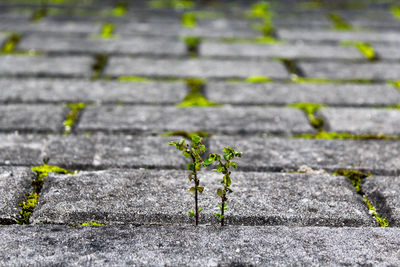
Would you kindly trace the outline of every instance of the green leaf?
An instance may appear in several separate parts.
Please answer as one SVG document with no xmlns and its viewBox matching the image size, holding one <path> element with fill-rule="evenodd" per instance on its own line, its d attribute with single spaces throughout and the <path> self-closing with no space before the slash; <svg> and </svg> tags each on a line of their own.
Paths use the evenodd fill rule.
<svg viewBox="0 0 400 267">
<path fill-rule="evenodd" d="M 219 219 L 221 215 L 220 213 L 216 213 L 216 215 Z"/>
<path fill-rule="evenodd" d="M 224 184 L 227 186 L 225 187 L 229 187 L 231 184 L 231 180 L 229 175 L 225 175 L 224 178 Z"/>
<path fill-rule="evenodd" d="M 201 145 L 200 147 L 200 151 L 203 152 L 205 152 L 206 148 L 205 145 Z"/>
<path fill-rule="evenodd" d="M 223 167 L 221 163 L 219 163 L 217 167 L 217 172 L 222 172 L 223 171 Z"/>
<path fill-rule="evenodd" d="M 173 141 L 171 141 L 170 140 L 169 145 L 175 145 L 177 144 Z"/>
<path fill-rule="evenodd" d="M 203 162 L 203 166 L 207 166 L 213 163 L 214 162 L 214 158 L 210 158 L 212 157 L 205 159 Z"/>
<path fill-rule="evenodd" d="M 191 181 L 195 178 L 193 178 L 193 173 L 191 173 L 188 175 L 189 181 Z"/>
<path fill-rule="evenodd" d="M 233 161 L 229 163 L 229 165 L 234 167 L 236 170 L 237 166 L 237 163 Z"/>
<path fill-rule="evenodd" d="M 195 167 L 194 163 L 188 163 L 186 167 L 187 170 L 195 171 L 194 167 Z"/>
<path fill-rule="evenodd" d="M 199 214 L 202 210 L 202 208 L 199 208 L 198 211 Z"/>
<path fill-rule="evenodd" d="M 189 212 L 189 216 L 191 217 L 195 217 L 195 215 L 193 211 L 191 209 Z"/>
<path fill-rule="evenodd" d="M 217 195 L 220 197 L 224 196 L 223 195 L 223 193 L 222 189 L 219 188 L 217 191 Z"/>
<path fill-rule="evenodd" d="M 197 190 L 193 187 L 192 186 L 189 190 L 190 193 L 194 194 L 196 191 Z"/>
<path fill-rule="evenodd" d="M 195 167 L 196 171 L 200 171 L 201 167 L 201 163 L 196 163 Z"/>
<path fill-rule="evenodd" d="M 204 187 L 197 187 L 198 192 L 202 193 L 204 191 Z"/>
<path fill-rule="evenodd" d="M 191 157 L 190 153 L 186 152 L 188 151 L 183 151 L 182 154 L 186 157 L 188 158 Z"/>
<path fill-rule="evenodd" d="M 193 136 L 192 137 L 192 142 L 196 145 L 201 141 L 201 137 L 196 135 L 195 135 Z"/>
</svg>

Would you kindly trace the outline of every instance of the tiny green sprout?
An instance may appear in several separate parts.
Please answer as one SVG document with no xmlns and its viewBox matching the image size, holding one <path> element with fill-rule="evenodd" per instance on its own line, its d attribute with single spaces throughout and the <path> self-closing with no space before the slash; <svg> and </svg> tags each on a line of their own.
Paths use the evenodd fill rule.
<svg viewBox="0 0 400 267">
<path fill-rule="evenodd" d="M 221 199 L 221 205 L 219 205 L 220 212 L 216 213 L 216 216 L 221 220 L 221 226 L 224 226 L 224 220 L 225 216 L 224 212 L 228 209 L 227 206 L 227 200 L 228 202 L 227 194 L 231 193 L 234 191 L 230 188 L 231 184 L 231 171 L 229 170 L 230 166 L 237 168 L 237 162 L 233 161 L 234 157 L 241 157 L 243 152 L 238 152 L 228 146 L 223 149 L 223 157 L 218 154 L 213 153 L 209 155 L 209 158 L 203 161 L 203 166 L 207 166 L 213 163 L 213 162 L 217 162 L 217 168 L 214 170 L 224 175 L 221 181 L 223 188 L 217 188 L 217 194 Z M 224 161 L 221 161 L 222 157 Z"/>
<path fill-rule="evenodd" d="M 175 146 L 177 150 L 181 151 L 184 156 L 192 159 L 192 162 L 188 163 L 186 169 L 191 171 L 188 177 L 189 178 L 189 182 L 193 182 L 195 184 L 189 190 L 190 193 L 194 194 L 195 202 L 195 211 L 189 211 L 189 216 L 195 218 L 196 227 L 198 225 L 199 215 L 202 210 L 201 208 L 198 208 L 198 193 L 202 193 L 204 191 L 204 187 L 200 186 L 200 181 L 197 175 L 198 171 L 201 169 L 203 160 L 200 153 L 204 153 L 206 149 L 205 145 L 202 142 L 202 137 L 195 135 L 191 137 L 192 142 L 191 145 L 184 143 L 187 142 L 183 139 L 179 141 L 172 141 L 168 144 Z"/>
</svg>

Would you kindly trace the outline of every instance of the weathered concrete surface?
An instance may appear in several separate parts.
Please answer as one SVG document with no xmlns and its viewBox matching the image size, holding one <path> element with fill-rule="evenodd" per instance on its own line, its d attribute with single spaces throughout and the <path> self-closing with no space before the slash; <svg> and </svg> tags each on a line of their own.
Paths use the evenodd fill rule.
<svg viewBox="0 0 400 267">
<path fill-rule="evenodd" d="M 70 52 L 91 54 L 100 53 L 118 54 L 149 55 L 160 56 L 165 55 L 184 56 L 186 53 L 186 47 L 184 43 L 180 42 L 178 38 L 170 39 L 155 37 L 136 37 L 105 39 L 89 37 L 84 38 L 77 36 L 51 36 L 34 34 L 22 39 L 18 46 L 18 49 L 50 52 L 67 53 L 72 53 Z"/>
<path fill-rule="evenodd" d="M 391 227 L 400 227 L 400 199 L 399 195 L 400 185 L 400 179 L 398 176 L 394 177 L 374 176 L 365 179 L 362 185 L 364 192 L 368 198 L 376 208 L 378 213 L 388 220 Z"/>
<path fill-rule="evenodd" d="M 0 33 L 0 47 L 2 47 L 8 38 L 8 34 L 2 33 Z"/>
<path fill-rule="evenodd" d="M 90 77 L 91 73 L 91 66 L 93 62 L 93 59 L 87 56 L 50 57 L 34 56 L 29 57 L 23 56 L 6 55 L 4 56 L 0 56 L 0 76 L 52 76 L 85 77 Z"/>
<path fill-rule="evenodd" d="M 0 230 L 1 236 L 0 243 L 2 247 L 0 261 L 3 266 L 27 265 L 72 265 L 77 266 L 120 265 L 179 265 L 202 266 L 269 265 L 303 265 L 310 266 L 333 265 L 399 265 L 400 230 L 396 228 L 346 228 L 306 227 L 226 227 L 222 230 L 218 227 L 160 227 L 156 226 L 138 227 L 83 227 L 79 228 L 63 226 L 1 226 Z"/>
<path fill-rule="evenodd" d="M 397 105 L 400 101 L 400 92 L 392 86 L 384 84 L 365 85 L 361 84 L 333 84 L 277 83 L 236 83 L 214 82 L 209 82 L 206 86 L 206 94 L 208 99 L 216 102 L 218 101 L 223 104 L 241 104 L 252 105 L 256 104 L 260 105 L 267 104 L 282 105 L 300 102 L 319 103 L 337 106 L 365 106 L 388 105 Z"/>
<path fill-rule="evenodd" d="M 144 104 L 173 104 L 182 101 L 186 94 L 186 85 L 182 82 L 128 82 L 102 81 L 90 81 L 82 79 L 0 79 L 0 101 L 8 103 L 11 102 L 31 102 L 36 103 L 47 102 L 51 103 L 68 102 L 105 103 L 121 103 Z"/>
<path fill-rule="evenodd" d="M 324 169 L 332 171 L 343 168 L 350 169 L 359 168 L 377 174 L 399 175 L 400 171 L 400 158 L 398 153 L 400 146 L 399 141 L 371 140 L 324 140 L 302 139 L 289 139 L 271 138 L 249 137 L 245 139 L 237 137 L 211 137 L 209 141 L 210 151 L 216 152 L 221 151 L 224 147 L 228 145 L 239 151 L 243 152 L 243 156 L 240 160 L 241 169 L 262 171 L 265 170 L 274 170 L 278 171 L 285 170 L 297 171 L 301 165 L 306 165 L 314 169 Z"/>
<path fill-rule="evenodd" d="M 0 134 L 0 163 L 3 165 L 16 165 L 31 166 L 40 164 L 42 162 L 41 158 L 41 154 L 43 149 L 44 143 L 43 137 L 34 135 Z"/>
<path fill-rule="evenodd" d="M 308 77 L 316 78 L 339 79 L 349 80 L 362 79 L 366 79 L 382 81 L 391 80 L 398 80 L 400 75 L 399 76 L 400 68 L 400 64 L 388 62 L 366 63 L 353 63 L 331 62 L 300 62 L 299 67 L 304 73 Z"/>
<path fill-rule="evenodd" d="M 20 215 L 21 207 L 19 207 L 19 203 L 22 203 L 25 199 L 25 194 L 31 193 L 31 180 L 34 175 L 29 168 L 19 167 L 0 167 L 0 224 L 11 224 L 16 223 Z"/>
<path fill-rule="evenodd" d="M 355 134 L 381 134 L 389 136 L 400 136 L 400 109 L 394 109 L 354 108 L 323 108 L 317 111 L 317 116 L 324 118 L 324 126 L 325 130 L 335 132 L 343 132 Z"/>
<path fill-rule="evenodd" d="M 175 131 L 184 129 L 189 132 L 196 131 L 206 131 L 212 134 L 244 134 L 265 133 L 289 135 L 299 133 L 310 133 L 315 131 L 308 122 L 306 117 L 300 110 L 288 108 L 258 107 L 206 107 L 183 108 L 177 107 L 129 106 L 110 106 L 103 105 L 99 106 L 88 107 L 84 112 L 77 128 L 78 132 L 96 131 L 109 132 L 126 132 L 141 133 L 145 132 L 160 133 L 167 131 Z"/>
<path fill-rule="evenodd" d="M 0 105 L 0 131 L 11 131 L 32 132 L 55 133 L 59 133 L 61 131 L 67 110 L 61 105 L 50 105 L 52 104 L 43 105 L 10 104 L 12 105 Z"/>
<path fill-rule="evenodd" d="M 51 174 L 47 177 L 37 206 L 31 219 L 32 223 L 78 224 L 88 221 L 96 221 L 106 224 L 173 224 L 192 223 L 187 213 L 193 206 L 193 196 L 187 192 L 192 185 L 187 182 L 188 171 L 120 170 L 85 172 L 74 175 L 61 175 Z M 361 197 L 356 193 L 353 187 L 344 177 L 329 175 L 300 174 L 258 173 L 235 172 L 231 176 L 233 193 L 229 196 L 228 209 L 226 213 L 226 223 L 238 225 L 292 225 L 305 226 L 309 225 L 330 226 L 375 226 L 374 219 L 369 215 Z M 199 207 L 203 208 L 200 220 L 201 224 L 218 223 L 215 215 L 221 200 L 216 194 L 222 175 L 214 172 L 201 172 L 198 177 L 205 188 L 199 199 Z"/>
<path fill-rule="evenodd" d="M 317 59 L 342 59 L 361 60 L 365 58 L 356 48 L 352 47 L 305 44 L 272 44 L 268 45 L 258 44 L 231 44 L 211 42 L 203 42 L 200 46 L 200 55 L 212 57 L 241 57 L 258 58 L 262 57 L 271 58 L 300 59 L 306 58 Z"/>
<path fill-rule="evenodd" d="M 260 75 L 275 78 L 288 78 L 288 74 L 283 65 L 277 62 L 256 60 L 222 60 L 200 59 L 162 59 L 134 58 L 111 57 L 103 75 L 110 76 L 140 76 L 163 77 L 177 77 L 188 78 L 192 77 L 213 78 L 245 78 Z"/>
</svg>

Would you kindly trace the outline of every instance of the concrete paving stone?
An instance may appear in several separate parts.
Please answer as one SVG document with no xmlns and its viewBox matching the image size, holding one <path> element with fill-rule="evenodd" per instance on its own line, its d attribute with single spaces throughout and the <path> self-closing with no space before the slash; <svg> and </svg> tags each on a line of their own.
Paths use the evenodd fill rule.
<svg viewBox="0 0 400 267">
<path fill-rule="evenodd" d="M 285 29 L 280 27 L 277 31 L 278 37 L 284 40 L 299 41 L 297 40 L 318 41 L 355 41 L 372 42 L 378 40 L 382 42 L 400 42 L 400 35 L 395 31 L 376 31 L 372 32 L 364 31 L 335 31 L 324 29 L 320 29 L 290 28 Z"/>
<path fill-rule="evenodd" d="M 302 44 L 298 43 L 289 45 L 275 44 L 277 45 L 247 44 L 232 44 L 208 42 L 203 42 L 200 46 L 200 55 L 212 57 L 247 57 L 258 58 L 262 57 L 273 58 L 299 59 L 303 58 L 320 59 L 338 59 L 361 60 L 366 58 L 354 47 L 346 46 L 332 46 L 324 45 Z"/>
<path fill-rule="evenodd" d="M 357 84 L 330 84 L 284 83 L 263 83 L 259 84 L 255 83 L 237 83 L 215 82 L 209 82 L 206 86 L 206 95 L 209 100 L 219 102 L 223 104 L 241 104 L 250 105 L 254 104 L 263 105 L 267 104 L 282 105 L 301 102 L 318 103 L 337 106 L 365 106 L 388 105 L 397 105 L 400 101 L 400 92 L 392 86 L 384 84 L 375 84 L 371 85 Z"/>
<path fill-rule="evenodd" d="M 60 132 L 67 112 L 63 106 L 47 104 L 43 105 L 9 104 L 11 105 L 0 105 L 0 131 L 10 131 L 54 133 Z"/>
<path fill-rule="evenodd" d="M 200 266 L 243 266 L 264 265 L 281 266 L 302 265 L 306 266 L 337 265 L 380 265 L 395 266 L 400 264 L 398 251 L 400 232 L 398 228 L 366 228 L 291 227 L 258 227 L 236 226 L 225 227 L 222 231 L 219 227 L 163 226 L 148 226 L 134 227 L 130 226 L 108 227 L 74 227 L 50 225 L 38 226 L 25 226 L 16 225 L 0 227 L 1 238 L 0 243 L 3 248 L 0 253 L 0 261 L 3 266 L 44 265 L 97 266 L 102 265 L 122 266 L 127 265 L 154 265 L 158 266 L 171 265 Z"/>
<path fill-rule="evenodd" d="M 89 77 L 91 73 L 91 66 L 93 63 L 93 59 L 87 56 L 51 57 L 35 57 L 21 56 L 8 55 L 0 57 L 0 76 L 62 76 L 85 77 Z"/>
<path fill-rule="evenodd" d="M 398 25 L 399 23 L 397 19 L 391 14 L 389 6 L 386 10 L 379 10 L 375 9 L 372 11 L 364 11 L 360 12 L 350 11 L 343 11 L 337 12 L 340 16 L 348 22 L 355 27 L 362 28 L 375 29 L 373 30 L 380 29 L 385 29 L 394 30 L 398 29 Z"/>
<path fill-rule="evenodd" d="M 387 109 L 365 108 L 322 108 L 317 112 L 317 116 L 324 118 L 324 127 L 327 131 L 340 132 L 344 132 L 356 134 L 383 134 L 389 136 L 400 136 L 400 109 Z"/>
<path fill-rule="evenodd" d="M 103 75 L 114 76 L 130 75 L 141 76 L 168 77 L 191 77 L 214 78 L 245 78 L 252 76 L 262 75 L 267 77 L 284 79 L 289 77 L 287 72 L 283 65 L 277 62 L 256 60 L 224 60 L 202 59 L 160 59 L 138 58 L 133 58 L 111 57 Z"/>
<path fill-rule="evenodd" d="M 265 133 L 289 135 L 299 133 L 310 132 L 314 132 L 303 112 L 297 109 L 288 108 L 262 107 L 217 107 L 185 108 L 173 107 L 135 106 L 111 106 L 98 106 L 88 107 L 83 113 L 77 129 L 80 132 L 92 131 L 113 132 L 137 132 L 142 133 L 147 132 L 158 133 L 166 131 L 176 131 L 184 129 L 189 132 L 196 131 L 205 131 L 215 134 L 244 134 Z"/>
<path fill-rule="evenodd" d="M 399 141 L 375 140 L 326 140 L 304 139 L 294 139 L 251 137 L 246 138 L 221 136 L 222 137 L 210 137 L 208 146 L 210 151 L 215 152 L 221 151 L 227 145 L 244 154 L 238 163 L 242 170 L 261 171 L 297 171 L 303 164 L 313 169 L 324 169 L 332 172 L 338 169 L 353 169 L 355 168 L 368 171 L 374 174 L 393 175 L 398 175 L 400 172 L 400 158 L 398 154 L 400 147 Z"/>
<path fill-rule="evenodd" d="M 394 43 L 385 44 L 383 43 L 373 43 L 372 46 L 380 59 L 387 60 L 400 60 L 400 56 L 399 45 L 397 45 Z"/>
<path fill-rule="evenodd" d="M 34 174 L 29 168 L 21 167 L 0 167 L 0 224 L 15 224 L 20 216 L 21 207 L 20 209 L 19 204 L 25 200 L 25 194 L 29 194 L 31 191 L 31 180 Z"/>
<path fill-rule="evenodd" d="M 113 224 L 189 224 L 193 221 L 187 214 L 193 204 L 193 196 L 187 192 L 190 185 L 187 181 L 188 171 L 144 170 L 115 170 L 84 172 L 74 175 L 49 175 L 42 190 L 40 199 L 31 218 L 34 224 L 46 223 L 57 224 L 77 224 L 94 220 L 108 225 Z M 363 203 L 362 199 L 345 177 L 329 175 L 325 175 L 235 172 L 232 176 L 232 188 L 234 192 L 229 198 L 226 223 L 230 225 L 279 225 L 302 226 L 314 225 L 325 226 L 372 226 L 376 224 Z M 220 185 L 221 174 L 213 172 L 201 172 L 198 177 L 205 189 L 199 200 L 199 207 L 203 208 L 200 220 L 200 224 L 219 224 L 215 214 L 218 210 L 219 197 L 215 193 Z"/>
<path fill-rule="evenodd" d="M 179 102 L 183 100 L 186 94 L 186 84 L 182 82 L 145 82 L 135 83 L 126 82 L 126 83 L 111 81 L 91 81 L 80 79 L 0 79 L 0 101 L 8 103 L 13 102 L 35 103 L 46 102 L 56 103 L 65 102 L 107 103 L 123 103 L 146 104 L 171 104 Z"/>
<path fill-rule="evenodd" d="M 5 165 L 10 165 L 33 166 L 38 165 L 42 163 L 42 151 L 45 144 L 45 137 L 36 135 L 29 135 L 7 134 L 0 134 L 0 164 Z"/>
<path fill-rule="evenodd" d="M 299 12 L 296 10 L 292 10 L 288 11 L 287 7 L 281 11 L 273 17 L 273 24 L 276 28 L 285 27 L 299 27 L 299 26 L 303 27 L 312 28 L 316 27 L 321 28 L 329 28 L 333 24 L 329 20 L 324 12 Z"/>
<path fill-rule="evenodd" d="M 152 37 L 130 37 L 118 39 L 83 38 L 75 37 L 52 36 L 46 35 L 30 35 L 21 40 L 18 46 L 18 49 L 27 50 L 32 50 L 48 52 L 67 53 L 73 52 L 93 54 L 97 53 L 120 54 L 135 54 L 140 55 L 144 54 L 153 55 L 169 55 L 182 56 L 186 54 L 186 47 L 184 43 L 179 41 L 179 39 L 171 39 Z"/>
<path fill-rule="evenodd" d="M 50 18 L 44 18 L 38 22 L 30 24 L 30 31 L 37 32 L 44 32 L 49 33 L 53 32 L 64 33 L 84 33 L 93 34 L 100 33 L 102 25 L 98 22 L 88 21 L 78 20 L 80 21 L 68 20 L 58 20 Z"/>
<path fill-rule="evenodd" d="M 0 47 L 4 47 L 3 46 L 7 40 L 9 36 L 9 35 L 4 33 L 0 33 Z"/>
<path fill-rule="evenodd" d="M 378 214 L 382 216 L 388 220 L 391 227 L 400 227 L 400 200 L 399 196 L 400 188 L 400 177 L 391 177 L 377 176 L 373 176 L 365 179 L 362 185 L 363 190 L 367 197 L 372 203 L 376 207 Z"/>
<path fill-rule="evenodd" d="M 397 62 L 393 63 L 384 62 L 364 63 L 354 63 L 332 62 L 300 62 L 298 65 L 299 67 L 304 73 L 306 77 L 318 78 L 337 79 L 351 80 L 352 79 L 366 79 L 382 81 L 389 80 L 398 80 L 400 77 L 400 66 Z"/>
</svg>

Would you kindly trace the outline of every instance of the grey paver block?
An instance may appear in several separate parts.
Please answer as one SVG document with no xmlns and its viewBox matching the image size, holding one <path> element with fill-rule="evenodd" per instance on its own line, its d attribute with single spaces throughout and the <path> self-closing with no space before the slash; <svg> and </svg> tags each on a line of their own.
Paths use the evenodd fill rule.
<svg viewBox="0 0 400 267">
<path fill-rule="evenodd" d="M 183 129 L 190 132 L 195 131 L 207 131 L 211 133 L 236 134 L 241 133 L 263 133 L 284 134 L 289 135 L 295 133 L 314 132 L 307 120 L 306 116 L 300 110 L 288 108 L 260 107 L 211 107 L 183 108 L 166 106 L 164 107 L 142 106 L 100 106 L 88 107 L 83 114 L 78 126 L 77 130 L 81 132 L 90 131 L 121 132 L 150 132 L 159 133 L 165 131 L 175 131 Z"/>
<path fill-rule="evenodd" d="M 373 63 L 356 63 L 322 62 L 300 62 L 299 67 L 304 73 L 308 77 L 317 78 L 340 79 L 348 80 L 355 79 L 369 79 L 382 81 L 383 80 L 398 80 L 400 76 L 400 64 L 394 63 L 385 62 Z"/>
<path fill-rule="evenodd" d="M 49 132 L 56 133 L 61 131 L 66 113 L 66 109 L 61 105 L 51 105 L 49 104 L 43 105 L 10 104 L 11 105 L 0 105 L 0 130 L 3 131 L 42 132 Z"/>
<path fill-rule="evenodd" d="M 303 265 L 310 266 L 333 265 L 399 265 L 398 248 L 400 244 L 400 230 L 396 228 L 363 228 L 291 227 L 252 227 L 240 226 L 226 227 L 222 230 L 218 227 L 167 226 L 117 227 L 84 227 L 80 228 L 64 226 L 47 225 L 43 226 L 4 226 L 0 228 L 1 237 L 0 244 L 3 248 L 0 253 L 1 265 L 77 265 L 81 266 L 98 265 L 180 265 L 203 266 L 270 265 Z"/>
<path fill-rule="evenodd" d="M 125 83 L 110 81 L 91 81 L 80 79 L 0 79 L 0 101 L 5 102 L 31 102 L 35 103 L 42 102 L 84 102 L 107 103 L 124 103 L 147 104 L 171 104 L 179 102 L 183 100 L 186 94 L 186 85 L 182 82 L 157 82 Z"/>
<path fill-rule="evenodd" d="M 62 52 L 66 53 L 71 52 L 88 53 L 92 54 L 97 53 L 126 54 L 135 54 L 139 55 L 143 54 L 158 55 L 180 55 L 182 56 L 186 54 L 186 47 L 184 43 L 176 39 L 141 37 L 118 38 L 112 39 L 87 38 L 41 35 L 29 35 L 28 37 L 24 37 L 18 45 L 18 49 L 25 50 L 33 50 L 49 52 Z"/>
<path fill-rule="evenodd" d="M 400 188 L 399 177 L 392 177 L 374 176 L 365 179 L 362 185 L 363 190 L 367 197 L 372 203 L 376 208 L 379 215 L 381 215 L 388 220 L 391 227 L 400 227 L 400 200 L 399 196 Z"/>
<path fill-rule="evenodd" d="M 379 58 L 383 59 L 384 60 L 399 60 L 400 58 L 400 52 L 397 45 L 395 43 L 389 44 L 377 43 L 373 43 L 372 45 Z"/>
<path fill-rule="evenodd" d="M 400 158 L 398 154 L 400 147 L 399 141 L 373 140 L 365 140 L 361 141 L 349 140 L 324 140 L 302 139 L 265 138 L 255 137 L 242 138 L 236 137 L 211 137 L 209 141 L 210 151 L 222 151 L 223 147 L 228 145 L 239 151 L 243 151 L 243 156 L 240 160 L 240 165 L 242 169 L 259 171 L 264 170 L 272 170 L 276 171 L 285 170 L 298 170 L 300 166 L 306 165 L 314 169 L 323 169 L 331 171 L 342 168 L 351 169 L 358 168 L 366 170 L 376 174 L 398 175 L 400 172 Z"/>
<path fill-rule="evenodd" d="M 16 223 L 18 219 L 21 209 L 18 204 L 21 203 L 25 200 L 25 194 L 30 193 L 31 191 L 31 179 L 33 175 L 29 168 L 19 167 L 0 167 L 0 224 L 9 224 Z"/>
<path fill-rule="evenodd" d="M 30 24 L 29 31 L 34 31 L 50 33 L 50 32 L 59 33 L 90 33 L 92 34 L 101 32 L 101 23 L 90 21 L 86 21 L 82 20 L 78 21 L 70 20 L 57 20 L 49 18 L 44 18 L 38 22 Z"/>
<path fill-rule="evenodd" d="M 352 108 L 323 108 L 318 111 L 318 116 L 324 117 L 324 128 L 329 131 L 336 132 L 344 132 L 356 134 L 382 134 L 390 136 L 400 136 L 400 110 L 396 109 Z"/>
<path fill-rule="evenodd" d="M 0 47 L 4 47 L 3 46 L 6 41 L 8 37 L 8 35 L 4 33 L 0 33 Z"/>
<path fill-rule="evenodd" d="M 183 171 L 121 170 L 115 170 L 84 172 L 74 175 L 61 175 L 51 174 L 47 177 L 37 206 L 31 218 L 33 223 L 75 224 L 93 220 L 108 224 L 172 224 L 188 223 L 192 222 L 187 213 L 193 204 L 193 195 L 188 193 L 187 172 Z M 374 220 L 368 213 L 362 199 L 355 191 L 353 187 L 344 177 L 328 175 L 262 173 L 245 173 L 237 172 L 232 175 L 232 188 L 235 193 L 231 195 L 226 216 L 226 224 L 253 225 L 292 225 L 349 226 L 374 225 Z M 220 174 L 213 172 L 200 172 L 199 179 L 206 188 L 200 198 L 200 205 L 203 209 L 200 220 L 202 224 L 211 222 L 217 224 L 215 214 L 218 210 L 219 199 L 215 192 L 219 186 Z"/>
<path fill-rule="evenodd" d="M 400 42 L 400 38 L 399 34 L 395 31 L 378 31 L 372 32 L 364 31 L 335 31 L 324 29 L 309 29 L 293 28 L 289 29 L 279 28 L 277 31 L 278 36 L 282 39 L 287 40 L 291 40 L 296 41 L 300 40 L 319 41 L 350 41 L 348 40 L 357 41 L 372 42 L 378 40 L 384 42 Z"/>
<path fill-rule="evenodd" d="M 42 150 L 44 145 L 44 138 L 36 135 L 32 135 L 0 134 L 0 163 L 6 165 L 15 165 L 32 166 L 40 164 L 42 162 L 41 157 Z"/>
<path fill-rule="evenodd" d="M 209 82 L 206 86 L 206 94 L 209 100 L 219 102 L 225 104 L 287 104 L 301 102 L 321 103 L 330 105 L 351 106 L 384 105 L 395 105 L 400 103 L 400 92 L 393 87 L 385 84 L 364 85 L 360 84 L 317 84 L 305 83 L 301 84 L 281 83 L 263 83 L 259 84 L 255 83 L 237 83 L 215 82 Z"/>
<path fill-rule="evenodd" d="M 258 58 L 263 57 L 272 58 L 270 57 L 293 59 L 307 58 L 318 59 L 364 59 L 364 57 L 356 48 L 340 46 L 307 44 L 273 44 L 269 45 L 255 44 L 229 44 L 223 43 L 203 42 L 200 46 L 200 55 L 216 57 L 247 57 Z"/>
<path fill-rule="evenodd" d="M 170 77 L 193 77 L 216 78 L 246 78 L 250 76 L 254 76 L 261 75 L 273 78 L 288 78 L 288 74 L 283 65 L 277 62 L 270 61 L 248 60 L 223 60 L 201 59 L 159 59 L 137 58 L 131 58 L 111 57 L 105 71 L 105 75 L 114 76 L 128 75 L 141 76 Z"/>
<path fill-rule="evenodd" d="M 89 77 L 91 73 L 91 66 L 93 62 L 92 58 L 85 56 L 54 57 L 32 57 L 7 55 L 0 57 L 0 76 L 64 76 L 85 77 Z"/>
</svg>

